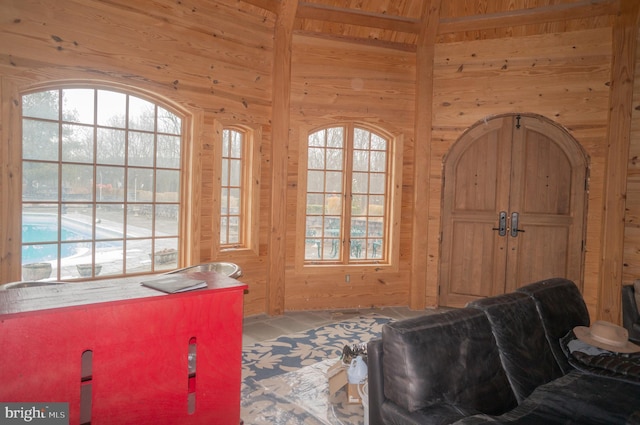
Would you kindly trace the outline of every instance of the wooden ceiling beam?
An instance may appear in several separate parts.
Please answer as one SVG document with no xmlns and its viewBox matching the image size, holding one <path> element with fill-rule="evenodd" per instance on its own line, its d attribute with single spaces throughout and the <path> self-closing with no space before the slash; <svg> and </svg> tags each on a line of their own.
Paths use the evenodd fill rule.
<svg viewBox="0 0 640 425">
<path fill-rule="evenodd" d="M 524 25 L 540 24 L 572 19 L 580 19 L 601 16 L 618 16 L 621 10 L 620 0 L 584 0 L 574 3 L 542 7 L 523 9 L 480 15 L 475 15 L 440 19 L 438 27 L 438 35 L 442 34 L 467 31 L 473 31 Z M 413 34 L 419 34 L 421 23 L 419 19 L 396 16 L 306 2 L 300 2 L 296 12 L 296 19 L 310 19 L 333 23 L 339 23 L 401 32 Z M 245 2 L 272 12 L 277 13 L 278 5 L 278 0 L 242 0 Z"/>
<path fill-rule="evenodd" d="M 585 0 L 575 3 L 509 11 L 490 14 L 450 18 L 442 18 L 439 23 L 438 34 L 491 29 L 534 24 L 539 24 L 574 19 L 580 19 L 599 16 L 618 15 L 620 11 L 620 0 Z"/>
<path fill-rule="evenodd" d="M 341 8 L 306 2 L 300 2 L 297 11 L 296 18 L 317 20 L 335 23 L 339 23 L 376 28 L 401 32 L 417 34 L 420 27 L 420 19 L 415 19 L 370 12 L 354 9 Z"/>
<path fill-rule="evenodd" d="M 242 0 L 243 2 L 263 9 L 271 12 L 275 14 L 277 14 L 279 8 L 278 6 L 278 2 L 275 1 L 277 0 Z"/>
</svg>

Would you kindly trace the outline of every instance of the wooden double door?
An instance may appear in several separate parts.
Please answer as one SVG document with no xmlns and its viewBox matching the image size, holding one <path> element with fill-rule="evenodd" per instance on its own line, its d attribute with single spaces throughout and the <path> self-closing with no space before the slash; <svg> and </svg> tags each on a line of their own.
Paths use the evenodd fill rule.
<svg viewBox="0 0 640 425">
<path fill-rule="evenodd" d="M 444 176 L 440 280 L 440 304 L 444 306 L 462 306 L 475 299 L 505 293 L 532 282 L 551 277 L 566 277 L 581 285 L 582 280 L 588 161 L 578 143 L 563 129 L 543 117 L 531 115 L 509 115 L 494 118 L 472 127 L 453 145 L 445 160 Z"/>
</svg>

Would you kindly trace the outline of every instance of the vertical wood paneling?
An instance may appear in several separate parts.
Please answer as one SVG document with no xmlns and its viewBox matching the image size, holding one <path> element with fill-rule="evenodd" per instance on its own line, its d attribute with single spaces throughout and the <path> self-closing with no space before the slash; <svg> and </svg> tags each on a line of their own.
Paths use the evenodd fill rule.
<svg viewBox="0 0 640 425">
<path fill-rule="evenodd" d="M 441 44 L 436 45 L 434 77 L 434 132 L 432 136 L 431 194 L 429 219 L 431 228 L 440 230 L 440 202 L 442 183 L 442 161 L 451 146 L 469 126 L 488 117 L 504 113 L 525 112 L 542 115 L 564 126 L 586 150 L 591 162 L 584 281 L 585 298 L 592 315 L 596 315 L 599 283 L 600 243 L 603 191 L 603 180 L 605 175 L 606 141 L 612 37 L 609 28 L 564 33 Z M 433 236 L 429 244 L 428 258 L 435 258 L 435 265 L 439 262 L 439 241 Z M 437 274 L 437 270 L 430 269 L 429 275 Z"/>
<path fill-rule="evenodd" d="M 600 275 L 598 318 L 619 323 L 621 315 L 621 291 L 623 264 L 624 227 L 627 169 L 629 149 L 636 47 L 640 3 L 634 0 L 622 0 L 622 13 L 613 29 L 611 95 L 610 100 L 610 122 L 616 124 L 609 126 L 607 141 L 608 148 L 606 164 L 607 168 L 604 192 L 603 230 L 601 243 L 604 255 Z"/>
</svg>

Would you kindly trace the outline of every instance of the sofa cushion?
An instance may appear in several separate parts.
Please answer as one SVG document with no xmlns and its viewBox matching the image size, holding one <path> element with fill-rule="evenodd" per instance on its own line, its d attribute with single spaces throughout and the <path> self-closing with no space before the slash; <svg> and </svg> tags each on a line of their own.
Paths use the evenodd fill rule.
<svg viewBox="0 0 640 425">
<path fill-rule="evenodd" d="M 537 282 L 521 287 L 516 291 L 526 294 L 534 299 L 547 339 L 555 358 L 564 373 L 568 373 L 573 369 L 569 364 L 560 344 L 560 339 L 576 326 L 589 326 L 589 315 L 586 305 L 578 288 L 572 281 L 562 278 L 555 278 Z"/>
<path fill-rule="evenodd" d="M 490 322 L 496 342 L 499 348 L 502 363 L 518 403 L 522 402 L 537 387 L 563 375 L 556 361 L 546 338 L 544 330 L 533 299 L 522 293 L 510 293 L 503 295 L 482 299 L 469 303 L 468 307 L 476 308 L 484 311 Z"/>
<path fill-rule="evenodd" d="M 424 316 L 390 323 L 383 326 L 382 333 L 383 347 L 384 393 L 386 398 L 411 413 L 435 404 L 442 403 L 459 406 L 461 410 L 476 410 L 483 413 L 500 414 L 515 406 L 516 402 L 501 364 L 497 347 L 488 320 L 482 312 L 471 309 L 459 309 L 437 314 Z"/>
</svg>

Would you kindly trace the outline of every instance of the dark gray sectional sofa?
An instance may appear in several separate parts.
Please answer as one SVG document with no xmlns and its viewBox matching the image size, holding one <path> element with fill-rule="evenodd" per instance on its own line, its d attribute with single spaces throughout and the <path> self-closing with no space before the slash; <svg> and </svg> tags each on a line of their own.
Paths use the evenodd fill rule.
<svg viewBox="0 0 640 425">
<path fill-rule="evenodd" d="M 390 323 L 384 326 L 381 338 L 368 343 L 369 389 L 369 425 L 392 424 L 419 424 L 423 425 L 500 423 L 505 424 L 640 424 L 640 382 L 578 370 L 570 365 L 561 345 L 561 339 L 576 326 L 589 326 L 589 315 L 580 292 L 574 283 L 565 279 L 550 279 L 522 287 L 516 292 L 475 301 L 464 308 Z"/>
</svg>

